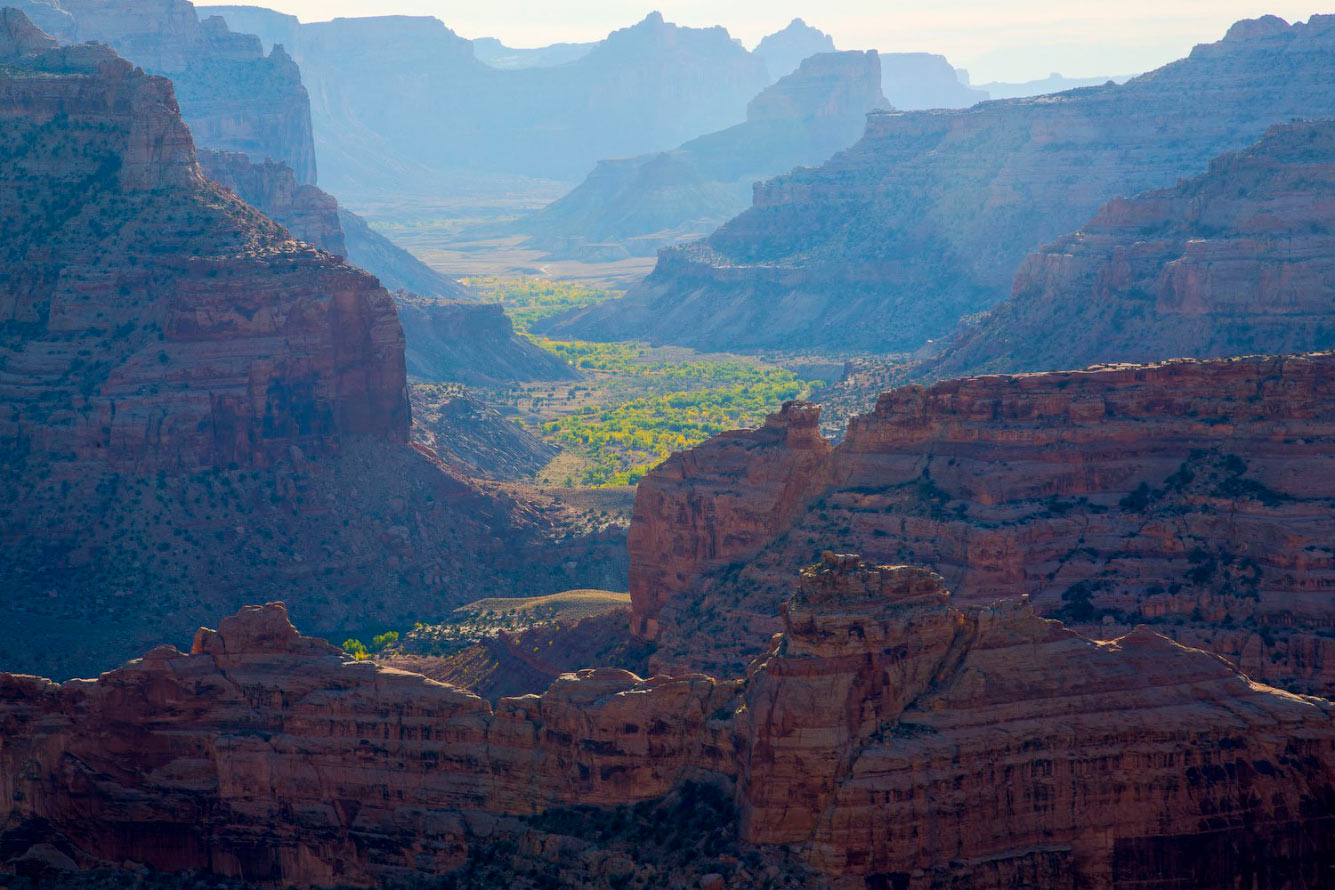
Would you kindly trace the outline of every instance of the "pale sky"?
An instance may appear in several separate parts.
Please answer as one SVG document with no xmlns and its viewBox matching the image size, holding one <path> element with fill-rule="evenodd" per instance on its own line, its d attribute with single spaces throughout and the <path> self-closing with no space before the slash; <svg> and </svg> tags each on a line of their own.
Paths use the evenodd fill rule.
<svg viewBox="0 0 1335 890">
<path fill-rule="evenodd" d="M 677 24 L 696 26 L 722 25 L 749 47 L 796 16 L 833 35 L 838 48 L 936 52 L 946 55 L 955 66 L 967 68 L 973 81 L 1036 79 L 1056 70 L 1068 76 L 1112 75 L 1144 71 L 1186 54 L 1194 44 L 1218 40 L 1234 20 L 1270 13 L 1291 21 L 1308 19 L 1313 13 L 1335 12 L 1335 0 L 1325 7 L 1299 2 L 1247 0 L 1012 0 L 1005 2 L 970 0 L 626 0 L 315 0 L 249 0 L 314 22 L 340 16 L 400 14 L 433 15 L 464 37 L 494 36 L 511 46 L 539 46 L 555 42 L 596 40 L 656 9 Z"/>
</svg>

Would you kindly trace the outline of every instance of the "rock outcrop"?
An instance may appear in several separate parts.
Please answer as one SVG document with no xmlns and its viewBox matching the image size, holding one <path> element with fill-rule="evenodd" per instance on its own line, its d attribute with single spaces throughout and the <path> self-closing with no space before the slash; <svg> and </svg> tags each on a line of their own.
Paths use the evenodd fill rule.
<svg viewBox="0 0 1335 890">
<path fill-rule="evenodd" d="M 564 321 L 563 333 L 591 338 L 633 337 L 710 349 L 789 347 L 887 352 L 908 351 L 949 333 L 960 318 L 994 306 L 1007 296 L 1015 271 L 1030 251 L 1080 226 L 1107 201 L 1199 174 L 1215 156 L 1255 143 L 1271 126 L 1300 118 L 1335 118 L 1335 16 L 1316 16 L 1292 27 L 1276 19 L 1259 28 L 1237 27 L 1219 43 L 1197 46 L 1189 57 L 1127 82 L 1036 98 L 981 103 L 968 110 L 871 114 L 864 139 L 817 169 L 795 171 L 757 187 L 752 207 L 702 241 L 663 252 L 653 274 L 623 299 L 581 311 Z"/>
<path fill-rule="evenodd" d="M 230 190 L 242 200 L 284 226 L 294 238 L 317 247 L 341 259 L 349 259 L 337 200 L 314 185 L 300 183 L 288 165 L 267 159 L 262 163 L 256 163 L 245 154 L 202 149 L 198 153 L 201 169 L 210 180 Z"/>
<path fill-rule="evenodd" d="M 411 390 L 413 422 L 413 440 L 424 444 L 452 466 L 457 467 L 470 477 L 506 481 L 529 480 L 559 453 L 559 448 L 536 437 L 526 429 L 472 396 L 463 387 L 416 385 Z"/>
<path fill-rule="evenodd" d="M 843 443 L 827 450 L 811 406 L 789 406 L 758 431 L 725 434 L 667 461 L 641 482 L 629 535 L 634 631 L 659 641 L 656 666 L 734 672 L 765 645 L 790 575 L 822 549 L 844 540 L 876 560 L 926 565 L 941 573 L 963 603 L 1028 595 L 1036 608 L 1105 638 L 1144 622 L 1173 638 L 1217 652 L 1266 682 L 1327 695 L 1335 689 L 1335 551 L 1331 550 L 1335 448 L 1335 354 L 1183 362 L 1059 373 L 980 377 L 898 389 L 882 395 L 874 411 L 851 420 Z M 783 432 L 799 417 L 805 430 L 795 446 Z"/>
<path fill-rule="evenodd" d="M 168 80 L 146 74 L 99 44 L 42 49 L 22 14 L 10 11 L 0 33 L 0 259 L 0 578 L 5 590 L 0 619 L 11 630 L 0 643 L 0 662 L 62 675 L 103 669 L 164 635 L 179 638 L 208 615 L 281 594 L 315 628 L 327 632 L 388 620 L 403 625 L 498 591 L 554 592 L 575 587 L 624 587 L 624 560 L 614 542 L 585 540 L 561 511 L 479 486 L 451 471 L 426 449 L 411 447 L 402 332 L 392 297 L 369 275 L 289 236 L 286 230 L 204 177 Z"/>
<path fill-rule="evenodd" d="M 389 289 L 410 291 L 425 298 L 466 299 L 473 294 L 465 285 L 434 270 L 369 227 L 365 220 L 338 204 L 335 198 L 317 187 L 299 183 L 288 165 L 268 160 L 258 164 L 243 154 L 205 149 L 198 152 L 201 165 L 207 176 L 287 228 L 292 235 L 374 274 Z"/>
<path fill-rule="evenodd" d="M 97 41 L 109 45 L 122 56 L 151 73 L 170 76 L 183 115 L 198 145 L 225 151 L 240 152 L 259 163 L 269 159 L 289 165 L 300 183 L 315 183 L 316 165 L 309 99 L 297 66 L 280 46 L 265 55 L 257 36 L 231 32 L 220 16 L 201 18 L 189 0 L 136 0 L 130 4 L 100 0 L 6 0 L 29 13 L 40 26 L 54 26 L 53 36 L 66 43 Z"/>
<path fill-rule="evenodd" d="M 1021 881 L 1049 886 L 1124 887 L 1145 882 L 1317 888 L 1332 868 L 1331 814 L 1335 801 L 1335 705 L 1253 684 L 1220 659 L 1141 629 L 1112 642 L 1096 643 L 1034 616 L 1022 604 L 956 610 L 936 576 L 914 568 L 864 565 L 855 557 L 829 555 L 806 571 L 784 614 L 785 630 L 743 680 L 720 681 L 699 674 L 643 679 L 620 669 L 585 670 L 559 677 L 544 694 L 487 701 L 422 676 L 343 658 L 326 643 L 297 635 L 280 603 L 249 608 L 196 636 L 189 655 L 165 645 L 99 679 L 62 683 L 0 674 L 0 845 L 11 869 L 60 855 L 73 866 L 199 870 L 274 886 L 381 885 L 455 871 L 504 845 L 556 862 L 565 846 L 615 837 L 622 818 L 583 838 L 563 836 L 558 807 L 614 807 L 674 795 L 692 778 L 733 788 L 744 843 L 788 848 L 835 886 L 1001 889 Z"/>
<path fill-rule="evenodd" d="M 856 141 L 865 126 L 866 112 L 887 105 L 879 89 L 880 69 L 876 52 L 821 53 L 806 58 L 796 70 L 759 94 L 749 103 L 745 123 L 692 140 L 671 151 L 625 159 L 601 161 L 580 186 L 542 210 L 516 222 L 512 229 L 529 235 L 528 244 L 558 256 L 652 255 L 661 247 L 706 234 L 747 206 L 755 182 L 800 165 L 818 163 Z"/>
<path fill-rule="evenodd" d="M 945 109 L 966 108 L 989 98 L 988 92 L 970 86 L 943 55 L 928 53 L 883 53 L 882 58 L 882 90 L 891 104 L 897 109 L 908 111 L 930 109 Z"/>
<path fill-rule="evenodd" d="M 831 36 L 809 25 L 800 18 L 795 18 L 784 28 L 763 38 L 751 52 L 764 61 L 771 80 L 777 81 L 796 71 L 804 60 L 816 54 L 837 52 L 836 46 Z"/>
<path fill-rule="evenodd" d="M 1077 368 L 1098 362 L 1316 351 L 1335 347 L 1335 122 L 1320 121 L 1279 126 L 1249 149 L 1214 160 L 1207 173 L 1165 189 L 1111 201 L 1084 227 L 1031 255 L 1017 273 L 1011 297 L 966 332 L 941 356 L 926 362 L 914 373 L 939 378 L 991 372 Z"/>
<path fill-rule="evenodd" d="M 581 374 L 567 362 L 517 335 L 501 304 L 427 299 L 399 291 L 397 297 L 407 336 L 407 368 L 410 375 L 425 381 L 461 383 L 470 386 L 504 386 L 523 381 L 566 381 L 578 379 Z"/>
</svg>

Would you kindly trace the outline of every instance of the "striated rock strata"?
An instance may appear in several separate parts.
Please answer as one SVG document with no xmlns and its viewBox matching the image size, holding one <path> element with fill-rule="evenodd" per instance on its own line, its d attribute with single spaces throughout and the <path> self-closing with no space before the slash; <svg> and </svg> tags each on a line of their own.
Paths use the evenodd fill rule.
<svg viewBox="0 0 1335 890">
<path fill-rule="evenodd" d="M 605 303 L 566 318 L 559 328 L 566 335 L 608 339 L 642 338 L 708 349 L 791 347 L 886 352 L 912 350 L 949 333 L 959 318 L 992 307 L 1006 297 L 1016 269 L 1032 250 L 1078 228 L 1111 198 L 1165 186 L 1203 171 L 1213 157 L 1253 144 L 1270 126 L 1301 118 L 1335 118 L 1335 16 L 1318 16 L 1291 26 L 1274 17 L 1238 24 L 1219 43 L 1197 46 L 1189 57 L 1127 82 L 1036 98 L 986 102 L 962 111 L 873 113 L 862 141 L 818 168 L 794 171 L 757 187 L 752 207 L 702 241 L 663 252 L 654 273 L 621 301 Z"/>
<path fill-rule="evenodd" d="M 939 378 L 989 372 L 1081 367 L 1102 361 L 1143 361 L 1171 357 L 1305 352 L 1335 347 L 1335 122 L 1319 121 L 1274 127 L 1256 146 L 1212 161 L 1209 172 L 1172 187 L 1110 202 L 1086 226 L 1031 255 L 1017 273 L 1011 299 L 997 307 L 938 358 L 924 363 L 918 373 Z"/>
<path fill-rule="evenodd" d="M 744 844 L 785 845 L 835 887 L 1000 888 L 1026 883 L 1052 887 L 1219 886 L 1317 888 L 1335 866 L 1330 821 L 1335 794 L 1335 705 L 1253 684 L 1220 659 L 1141 629 L 1112 642 L 1092 642 L 1015 604 L 956 610 L 937 577 L 918 568 L 865 566 L 855 557 L 829 555 L 803 575 L 784 613 L 784 631 L 742 680 L 720 681 L 698 674 L 643 679 L 615 668 L 562 675 L 544 694 L 501 699 L 497 705 L 422 676 L 350 660 L 293 630 L 280 603 L 249 608 L 196 636 L 189 656 L 165 645 L 95 681 L 58 683 L 0 674 L 0 845 L 15 868 L 50 850 L 75 865 L 211 871 L 269 885 L 373 885 L 456 870 L 508 838 L 550 861 L 584 839 L 563 837 L 557 818 L 530 819 L 571 804 L 610 807 L 660 798 L 694 778 L 733 788 Z"/>
<path fill-rule="evenodd" d="M 844 541 L 877 560 L 924 564 L 941 573 L 963 602 L 1028 595 L 1037 609 L 1105 637 L 1144 622 L 1179 640 L 1221 653 L 1257 679 L 1330 696 L 1335 689 L 1335 518 L 1335 353 L 1300 357 L 1189 361 L 1073 372 L 970 378 L 898 389 L 882 395 L 874 411 L 851 420 L 844 441 L 831 450 L 819 436 L 815 406 L 788 405 L 757 431 L 727 433 L 666 461 L 640 484 L 629 534 L 634 631 L 660 641 L 655 665 L 736 671 L 778 628 L 771 617 L 786 594 L 786 579 L 822 549 Z"/>
<path fill-rule="evenodd" d="M 0 619 L 11 631 L 0 643 L 0 663 L 58 674 L 96 671 L 166 636 L 180 639 L 209 615 L 282 594 L 312 627 L 327 633 L 384 621 L 405 625 L 486 595 L 625 585 L 617 542 L 582 537 L 562 510 L 478 485 L 448 469 L 427 449 L 410 447 L 403 335 L 392 298 L 372 277 L 305 243 L 203 176 L 168 80 L 143 73 L 102 45 L 55 48 L 19 12 L 7 11 L 0 24 L 0 245 L 0 579 L 5 590 Z"/>
</svg>

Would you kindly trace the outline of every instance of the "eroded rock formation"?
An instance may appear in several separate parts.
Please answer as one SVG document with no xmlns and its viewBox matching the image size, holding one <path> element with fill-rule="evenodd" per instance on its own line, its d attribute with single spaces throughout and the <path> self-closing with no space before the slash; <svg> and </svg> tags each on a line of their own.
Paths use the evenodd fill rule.
<svg viewBox="0 0 1335 890">
<path fill-rule="evenodd" d="M 1242 150 L 1278 123 L 1335 116 L 1335 16 L 1318 16 L 1292 27 L 1273 17 L 1254 27 L 1241 22 L 1219 43 L 1197 46 L 1187 58 L 1125 83 L 1077 90 L 1054 96 L 982 103 L 967 110 L 872 114 L 862 141 L 815 169 L 798 170 L 757 187 L 752 207 L 700 242 L 664 252 L 652 276 L 623 299 L 584 310 L 561 323 L 568 335 L 604 338 L 636 337 L 709 349 L 795 347 L 890 352 L 913 350 L 949 333 L 961 317 L 992 307 L 1007 297 L 1015 271 L 1031 250 L 1079 227 L 1107 201 L 1197 175 L 1222 152 Z"/>
<path fill-rule="evenodd" d="M 1049 886 L 1118 887 L 1152 878 L 1208 885 L 1240 880 L 1253 887 L 1317 888 L 1332 866 L 1331 815 L 1335 799 L 1335 705 L 1253 684 L 1219 659 L 1143 630 L 1100 644 L 1033 616 L 1022 604 L 956 610 L 936 575 L 915 568 L 865 566 L 855 557 L 829 555 L 805 572 L 784 616 L 785 630 L 743 680 L 720 681 L 698 674 L 643 679 L 617 669 L 588 670 L 559 677 L 544 694 L 487 701 L 422 676 L 343 658 L 327 644 L 297 635 L 280 603 L 249 608 L 196 636 L 190 655 L 165 646 L 95 680 L 60 683 L 0 674 L 0 849 L 20 868 L 34 849 L 53 850 L 75 865 L 211 871 L 269 885 L 367 885 L 447 873 L 504 840 L 551 862 L 579 838 L 563 838 L 555 820 L 518 821 L 573 803 L 607 808 L 667 796 L 693 778 L 734 786 L 743 842 L 786 846 L 836 886 L 1010 888 L 1018 879 Z"/>
<path fill-rule="evenodd" d="M 1031 255 L 1017 273 L 1011 299 L 997 307 L 938 358 L 924 363 L 918 373 L 938 378 L 990 372 L 1076 368 L 1099 362 L 1313 351 L 1335 347 L 1335 122 L 1316 121 L 1275 127 L 1255 147 L 1214 160 L 1208 172 L 1176 186 L 1110 202 L 1086 226 Z"/>
<path fill-rule="evenodd" d="M 876 52 L 829 52 L 807 57 L 798 68 L 750 100 L 746 122 L 694 139 L 671 151 L 601 162 L 577 188 L 540 211 L 515 223 L 513 229 L 531 235 L 527 243 L 558 255 L 605 254 L 620 247 L 629 255 L 651 255 L 663 246 L 706 234 L 748 205 L 755 182 L 800 165 L 818 163 L 856 141 L 865 126 L 866 112 L 887 106 L 879 88 L 880 66 Z"/>
<path fill-rule="evenodd" d="M 128 3 L 103 0 L 6 0 L 7 4 L 24 10 L 63 43 L 97 41 L 113 47 L 120 55 L 152 73 L 170 76 L 183 114 L 197 144 L 220 150 L 243 153 L 258 163 L 269 159 L 289 165 L 300 183 L 313 183 L 317 176 L 309 100 L 298 67 L 280 46 L 265 55 L 256 35 L 232 32 L 218 15 L 201 20 L 193 4 L 185 0 L 136 0 Z"/>
<path fill-rule="evenodd" d="M 428 299 L 401 292 L 396 296 L 407 333 L 407 365 L 409 374 L 427 381 L 452 381 L 474 386 L 507 385 L 516 381 L 539 380 L 561 381 L 578 379 L 580 375 L 569 363 L 516 335 L 511 322 L 500 304 Z"/>
<path fill-rule="evenodd" d="M 0 33 L 0 283 L 0 577 L 6 591 L 0 617 L 11 632 L 0 643 L 0 663 L 62 675 L 99 670 L 165 636 L 179 640 L 210 614 L 281 594 L 312 627 L 329 632 L 381 620 L 405 624 L 492 593 L 625 585 L 616 542 L 571 535 L 568 547 L 546 536 L 573 532 L 563 511 L 480 486 L 446 468 L 429 450 L 411 447 L 402 332 L 392 298 L 371 276 L 289 236 L 286 230 L 204 177 L 168 80 L 143 73 L 102 45 L 50 48 L 21 13 L 10 11 Z"/>
<path fill-rule="evenodd" d="M 1328 695 L 1335 689 L 1335 552 L 1329 547 L 1335 513 L 1335 354 L 1300 357 L 1188 361 L 1060 373 L 980 377 L 898 389 L 882 395 L 874 411 L 851 420 L 844 442 L 830 451 L 817 432 L 814 406 L 788 406 L 758 431 L 729 433 L 668 460 L 641 482 L 629 536 L 634 630 L 661 642 L 655 664 L 726 672 L 739 669 L 778 627 L 772 617 L 793 571 L 836 542 L 845 541 L 877 560 L 923 564 L 941 573 L 963 602 L 1027 595 L 1038 609 L 1106 637 L 1143 622 L 1177 639 L 1219 652 L 1259 679 Z M 798 418 L 808 430 L 794 447 L 785 432 Z"/>
<path fill-rule="evenodd" d="M 285 226 L 292 235 L 374 274 L 389 289 L 410 291 L 425 298 L 467 299 L 472 293 L 459 282 L 434 270 L 372 229 L 361 217 L 339 206 L 337 200 L 316 186 L 299 183 L 288 165 L 267 160 L 259 164 L 243 154 L 205 149 L 198 152 L 201 166 L 209 178 L 232 191 L 243 200 Z"/>
</svg>

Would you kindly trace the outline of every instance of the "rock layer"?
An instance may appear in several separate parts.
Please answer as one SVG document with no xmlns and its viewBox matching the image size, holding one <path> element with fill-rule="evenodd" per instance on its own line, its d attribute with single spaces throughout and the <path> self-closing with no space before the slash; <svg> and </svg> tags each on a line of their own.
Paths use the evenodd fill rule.
<svg viewBox="0 0 1335 890">
<path fill-rule="evenodd" d="M 1335 347 L 1335 123 L 1319 121 L 1274 127 L 1255 147 L 1212 161 L 1209 172 L 1172 187 L 1110 202 L 1086 226 L 1031 255 L 1016 275 L 1012 297 L 967 331 L 940 357 L 925 363 L 917 373 L 938 378 L 990 372 L 1076 368 L 1099 362 L 1313 351 Z"/>
<path fill-rule="evenodd" d="M 960 317 L 990 308 L 1005 298 L 1016 269 L 1031 250 L 1077 228 L 1111 198 L 1160 187 L 1204 170 L 1212 157 L 1253 144 L 1272 125 L 1335 115 L 1332 62 L 1335 57 L 1335 17 L 1318 16 L 1292 27 L 1275 18 L 1236 27 L 1219 43 L 1197 46 L 1187 58 L 1130 81 L 1037 98 L 980 103 L 969 110 L 872 114 L 862 141 L 815 169 L 794 171 L 757 188 L 752 208 L 698 243 L 666 251 L 645 283 L 618 302 L 606 303 L 567 319 L 564 331 L 585 337 L 636 337 L 709 349 L 793 347 L 892 352 L 912 350 L 949 333 Z"/>
<path fill-rule="evenodd" d="M 19 868 L 39 850 L 53 850 L 76 865 L 211 871 L 269 885 L 368 885 L 437 875 L 465 865 L 471 853 L 507 837 L 505 816 L 533 815 L 574 803 L 606 807 L 660 798 L 693 777 L 735 784 L 744 842 L 786 845 L 838 886 L 1001 889 L 1023 879 L 1046 886 L 1119 887 L 1152 878 L 1207 886 L 1239 880 L 1257 888 L 1318 888 L 1335 863 L 1329 820 L 1335 800 L 1335 705 L 1252 684 L 1219 659 L 1141 630 L 1109 643 L 1094 643 L 1015 605 L 959 611 L 932 573 L 904 567 L 875 567 L 832 555 L 806 571 L 785 614 L 786 630 L 743 680 L 721 682 L 699 674 L 645 679 L 615 668 L 562 675 L 544 694 L 501 699 L 497 705 L 424 677 L 341 657 L 328 644 L 297 635 L 280 603 L 250 608 L 197 635 L 189 656 L 165 645 L 97 680 L 58 683 L 0 674 L 0 847 Z M 554 854 L 569 840 L 550 830 L 526 843 Z M 1219 853 L 1246 849 L 1245 860 Z"/>
<path fill-rule="evenodd" d="M 831 451 L 818 436 L 814 407 L 788 406 L 758 431 L 725 434 L 667 461 L 642 481 L 629 534 L 634 630 L 659 641 L 656 665 L 735 671 L 778 629 L 771 616 L 785 595 L 786 578 L 821 549 L 845 541 L 878 560 L 926 564 L 942 574 L 963 602 L 1027 594 L 1038 609 L 1105 636 L 1144 622 L 1177 639 L 1218 651 L 1259 679 L 1328 695 L 1335 689 L 1335 553 L 1331 549 L 1335 447 L 1335 355 L 1193 361 L 1059 373 L 981 377 L 903 388 L 882 395 L 874 411 L 851 420 L 845 440 Z M 809 430 L 794 447 L 783 432 L 798 417 Z"/>
</svg>

